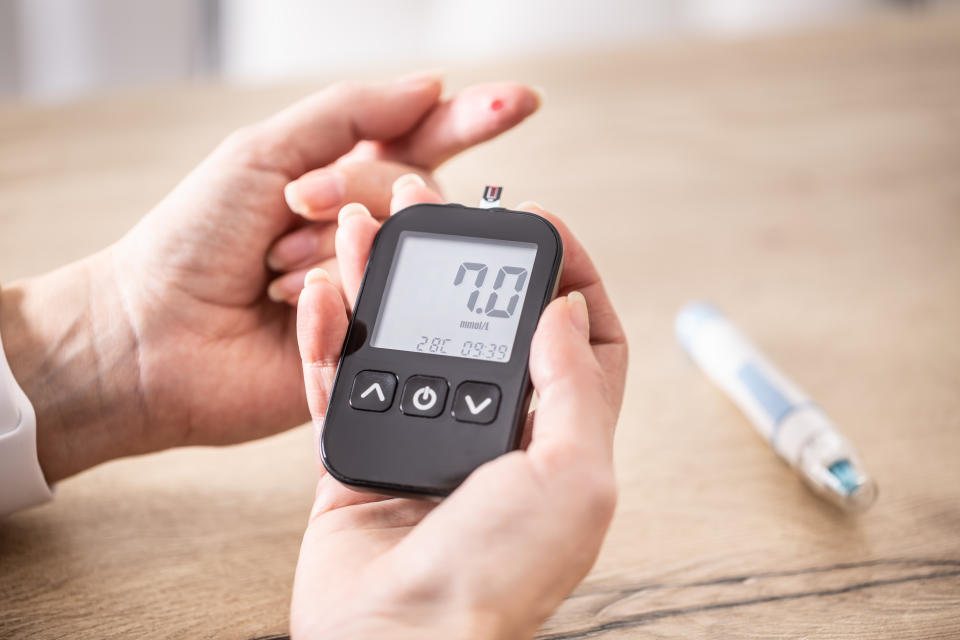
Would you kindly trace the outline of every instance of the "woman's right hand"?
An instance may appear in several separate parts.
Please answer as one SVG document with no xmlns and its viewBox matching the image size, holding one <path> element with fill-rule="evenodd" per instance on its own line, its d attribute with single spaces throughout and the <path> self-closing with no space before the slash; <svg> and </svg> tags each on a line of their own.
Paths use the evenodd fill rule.
<svg viewBox="0 0 960 640">
<path fill-rule="evenodd" d="M 543 313 L 531 346 L 530 375 L 540 397 L 535 416 L 528 425 L 527 446 L 482 465 L 442 504 L 352 492 L 322 470 L 297 569 L 291 615 L 293 638 L 528 638 L 591 569 L 614 511 L 616 491 L 612 462 L 613 434 L 621 403 L 627 364 L 627 344 L 621 325 L 588 255 L 561 221 L 534 205 L 521 207 L 549 219 L 562 235 L 566 255 L 559 296 Z M 300 298 L 298 332 L 308 401 L 316 428 L 321 429 L 340 347 L 348 323 L 339 290 L 320 272 L 311 272 Z M 360 205 L 348 205 L 341 214 L 336 243 L 346 293 L 352 305 L 378 224 Z M 392 209 L 440 199 L 415 179 L 400 179 Z"/>
</svg>

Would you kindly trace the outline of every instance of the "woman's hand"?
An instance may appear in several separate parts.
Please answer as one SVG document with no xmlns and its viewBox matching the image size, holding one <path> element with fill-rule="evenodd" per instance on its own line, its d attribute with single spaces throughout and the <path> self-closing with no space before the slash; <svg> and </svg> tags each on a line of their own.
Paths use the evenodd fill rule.
<svg viewBox="0 0 960 640">
<path fill-rule="evenodd" d="M 233 133 L 126 236 L 105 251 L 57 271 L 4 288 L 0 300 L 0 328 L 12 370 L 37 409 L 39 458 L 50 483 L 111 458 L 185 444 L 225 444 L 265 436 L 306 421 L 308 416 L 297 355 L 294 310 L 269 298 L 267 285 L 278 275 L 270 266 L 286 271 L 301 265 L 324 264 L 336 278 L 332 257 L 335 212 L 346 198 L 359 198 L 384 215 L 391 180 L 412 167 L 424 176 L 450 156 L 516 125 L 536 109 L 539 100 L 531 90 L 511 83 L 473 87 L 441 101 L 441 82 L 435 75 L 420 75 L 381 85 L 339 84 L 313 95 L 266 120 Z M 271 287 L 274 299 L 292 299 L 297 275 Z M 317 241 L 298 257 L 289 244 L 308 235 Z M 321 172 L 339 177 L 334 189 L 319 189 L 316 179 Z"/>
<path fill-rule="evenodd" d="M 559 297 L 546 308 L 532 342 L 530 375 L 541 399 L 528 427 L 526 450 L 511 452 L 480 467 L 442 504 L 353 492 L 321 470 L 316 499 L 301 548 L 292 601 L 291 622 L 293 638 L 528 638 L 589 570 L 595 560 L 614 509 L 616 491 L 612 463 L 613 434 L 621 402 L 627 363 L 627 345 L 621 325 L 587 254 L 561 221 L 534 205 L 520 207 L 548 218 L 561 232 L 566 256 Z M 298 330 L 308 401 L 317 430 L 321 429 L 347 319 L 337 287 L 320 271 L 310 273 L 300 300 Z M 378 223 L 361 205 L 349 205 L 342 210 L 336 242 L 345 293 L 352 304 Z M 402 179 L 393 200 L 394 209 L 440 198 L 414 179 Z"/>
</svg>

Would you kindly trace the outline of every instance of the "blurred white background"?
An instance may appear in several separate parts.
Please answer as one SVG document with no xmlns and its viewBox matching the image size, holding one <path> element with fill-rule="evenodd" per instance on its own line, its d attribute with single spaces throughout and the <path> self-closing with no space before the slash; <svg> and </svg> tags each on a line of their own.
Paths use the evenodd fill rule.
<svg viewBox="0 0 960 640">
<path fill-rule="evenodd" d="M 569 0 L 366 0 L 270 0 L 0 0 L 0 95 L 55 102 L 110 88 L 220 78 L 237 83 L 261 83 L 312 75 L 336 76 L 350 71 L 431 67 L 477 63 L 499 58 L 627 46 L 631 41 L 699 33 L 724 37 L 851 18 L 872 11 L 887 11 L 932 4 L 918 0 Z"/>
</svg>

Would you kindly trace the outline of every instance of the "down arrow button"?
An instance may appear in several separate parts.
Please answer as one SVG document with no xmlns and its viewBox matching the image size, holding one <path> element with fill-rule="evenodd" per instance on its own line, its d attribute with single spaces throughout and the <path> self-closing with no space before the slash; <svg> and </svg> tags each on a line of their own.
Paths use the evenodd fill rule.
<svg viewBox="0 0 960 640">
<path fill-rule="evenodd" d="M 464 382 L 457 388 L 453 406 L 453 414 L 456 421 L 483 424 L 488 424 L 496 418 L 501 396 L 500 390 L 496 385 L 478 382 Z"/>
</svg>

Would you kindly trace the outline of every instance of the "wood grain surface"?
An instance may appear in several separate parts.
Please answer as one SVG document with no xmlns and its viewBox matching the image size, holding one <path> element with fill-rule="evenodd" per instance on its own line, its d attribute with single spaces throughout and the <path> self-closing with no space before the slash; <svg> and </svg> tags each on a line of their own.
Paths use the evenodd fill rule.
<svg viewBox="0 0 960 640">
<path fill-rule="evenodd" d="M 509 204 L 532 198 L 564 215 L 596 259 L 629 331 L 633 361 L 615 449 L 621 492 L 617 515 L 595 570 L 540 631 L 543 638 L 960 638 L 960 13 L 916 13 L 818 31 L 739 42 L 672 42 L 589 56 L 520 61 L 451 73 L 451 86 L 506 77 L 541 85 L 548 94 L 542 111 L 519 130 L 451 162 L 439 173 L 452 199 L 473 203 L 484 183 L 504 184 Z M 310 433 L 302 428 L 262 441 L 221 449 L 186 449 L 106 464 L 59 485 L 57 501 L 0 522 L 0 638 L 249 638 L 285 635 L 292 573 L 315 479 Z M 152 90 L 59 107 L 0 106 L 0 280 L 9 281 L 78 258 L 116 239 L 233 127 L 266 115 L 322 82 L 264 89 L 201 87 Z M 880 500 L 866 515 L 848 517 L 815 498 L 753 433 L 741 414 L 683 357 L 672 338 L 672 316 L 688 298 L 707 298 L 724 309 L 829 412 L 857 446 L 880 487 Z"/>
</svg>

